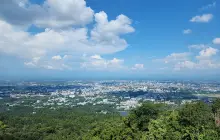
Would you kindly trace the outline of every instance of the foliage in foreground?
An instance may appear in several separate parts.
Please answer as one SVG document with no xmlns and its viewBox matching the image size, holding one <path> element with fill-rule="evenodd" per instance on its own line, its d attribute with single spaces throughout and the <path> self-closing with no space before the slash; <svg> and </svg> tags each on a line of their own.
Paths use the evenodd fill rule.
<svg viewBox="0 0 220 140">
<path fill-rule="evenodd" d="M 191 104 L 187 104 L 177 110 L 167 110 L 166 106 L 159 104 L 145 103 L 141 106 L 131 111 L 128 117 L 124 118 L 118 122 L 113 120 L 114 121 L 106 121 L 98 124 L 83 138 L 86 140 L 92 139 L 97 140 L 112 140 L 110 139 L 119 140 L 180 140 L 220 140 L 220 128 L 216 126 L 214 115 L 217 112 L 212 112 L 220 109 L 220 104 L 217 104 L 220 100 L 216 100 L 212 106 L 206 104 L 202 102 L 196 102 Z"/>
<path fill-rule="evenodd" d="M 74 139 L 85 140 L 220 140 L 220 129 L 216 124 L 216 117 L 219 112 L 220 106 L 220 101 L 218 98 L 211 106 L 202 102 L 197 102 L 190 104 L 186 104 L 178 109 L 172 110 L 168 107 L 162 104 L 144 103 L 139 107 L 130 111 L 129 115 L 126 117 L 121 117 L 115 114 L 99 114 L 94 108 L 86 107 L 70 109 L 61 109 L 53 111 L 47 109 L 39 110 L 36 114 L 32 114 L 25 112 L 21 113 L 17 112 L 4 113 L 0 114 L 0 139 L 5 140 L 63 140 L 70 140 Z"/>
</svg>

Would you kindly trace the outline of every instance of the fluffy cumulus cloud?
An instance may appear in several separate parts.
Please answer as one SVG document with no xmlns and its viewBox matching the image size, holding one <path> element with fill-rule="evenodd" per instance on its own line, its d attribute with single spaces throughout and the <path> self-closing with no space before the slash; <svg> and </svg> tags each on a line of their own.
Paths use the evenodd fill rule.
<svg viewBox="0 0 220 140">
<path fill-rule="evenodd" d="M 28 0 L 1 0 L 0 3 L 0 19 L 4 19 L 5 20 L 11 24 L 21 26 L 25 26 L 31 24 L 34 20 L 42 15 L 43 15 L 43 11 L 41 10 L 41 6 L 33 4 L 29 4 Z"/>
<path fill-rule="evenodd" d="M 190 53 L 186 52 L 182 53 L 173 53 L 169 55 L 162 59 L 158 59 L 161 61 L 162 61 L 167 64 L 168 63 L 175 63 L 181 61 L 185 61 L 189 59 L 190 55 Z"/>
<path fill-rule="evenodd" d="M 132 26 L 132 20 L 124 15 L 117 16 L 115 20 L 108 20 L 108 17 L 106 13 L 102 11 L 95 14 L 91 8 L 87 6 L 85 0 L 46 0 L 43 4 L 39 5 L 30 3 L 28 0 L 2 0 L 0 6 L 0 52 L 9 55 L 13 55 L 25 59 L 24 63 L 26 66 L 46 68 L 49 69 L 69 69 L 72 67 L 72 63 L 77 61 L 79 65 L 85 62 L 80 57 L 84 54 L 92 55 L 93 54 L 100 54 L 100 55 L 111 54 L 125 50 L 128 44 L 122 35 L 134 32 L 135 30 Z M 103 65 L 100 63 L 105 63 L 103 66 L 107 67 L 119 65 L 124 61 L 118 59 L 106 60 L 102 59 L 99 55 L 95 55 L 91 58 L 97 60 L 97 62 L 91 61 L 94 65 Z M 32 25 L 46 29 L 42 32 L 32 34 L 19 27 L 24 27 L 29 28 Z M 93 22 L 93 16 L 95 20 L 93 29 L 89 29 L 86 25 Z M 85 64 L 90 63 L 86 60 Z"/>
<path fill-rule="evenodd" d="M 187 47 L 191 50 L 195 49 L 198 50 L 204 49 L 210 47 L 208 45 L 202 44 L 194 44 L 196 45 L 191 45 Z"/>
<path fill-rule="evenodd" d="M 202 44 L 198 44 L 200 45 L 193 45 L 189 46 L 189 50 L 194 49 L 195 49 L 195 53 L 190 53 L 186 52 L 182 53 L 173 53 L 169 55 L 162 59 L 159 59 L 160 61 L 162 60 L 163 63 L 167 65 L 167 66 L 175 71 L 190 70 L 211 70 L 220 69 L 220 67 L 219 56 L 217 55 L 219 51 L 218 49 Z"/>
<path fill-rule="evenodd" d="M 216 61 L 210 60 L 212 59 L 209 59 L 205 60 L 201 60 L 197 62 L 189 61 L 180 62 L 174 65 L 174 69 L 175 71 L 188 70 L 211 70 L 209 69 L 213 70 L 218 69 L 220 68 L 220 63 Z"/>
<path fill-rule="evenodd" d="M 181 62 L 177 62 L 179 63 L 175 64 L 174 69 L 175 70 L 190 69 L 191 69 L 195 68 L 196 64 L 194 62 L 190 61 L 185 61 Z"/>
<path fill-rule="evenodd" d="M 63 1 L 57 0 L 46 0 L 42 5 L 32 4 L 27 0 L 2 0 L 0 6 L 0 17 L 6 20 L 11 24 L 22 26 L 25 25 L 35 24 L 36 26 L 43 27 L 54 27 L 58 28 L 63 27 L 67 27 L 73 25 L 85 25 L 91 22 L 92 22 L 94 12 L 91 8 L 86 6 L 86 4 L 85 0 L 61 0 Z"/>
<path fill-rule="evenodd" d="M 218 51 L 219 50 L 211 47 L 208 48 L 204 49 L 200 51 L 198 56 L 195 57 L 198 59 L 206 59 L 211 57 L 217 54 Z"/>
<path fill-rule="evenodd" d="M 183 29 L 183 34 L 191 34 L 192 32 L 192 30 L 190 29 L 185 29 L 184 31 Z"/>
<path fill-rule="evenodd" d="M 36 67 L 40 59 L 40 57 L 34 57 L 31 61 L 27 62 L 24 62 L 25 65 L 29 67 Z"/>
<path fill-rule="evenodd" d="M 211 14 L 204 14 L 202 15 L 198 15 L 194 17 L 191 17 L 193 18 L 189 21 L 191 22 L 195 22 L 206 23 L 210 22 L 213 18 L 213 15 Z"/>
<path fill-rule="evenodd" d="M 124 50 L 127 45 L 126 41 L 125 40 L 120 38 L 120 34 L 121 35 L 129 33 L 134 32 L 134 28 L 131 25 L 131 20 L 127 17 L 124 15 L 120 15 L 114 20 L 108 21 L 108 18 L 106 13 L 102 11 L 103 12 L 96 13 L 95 15 L 95 19 L 96 23 L 95 27 L 91 32 L 91 36 L 92 40 L 93 40 L 100 43 L 100 44 L 107 45 L 105 44 L 110 44 L 113 46 L 118 46 L 118 49 Z"/>
<path fill-rule="evenodd" d="M 61 60 L 63 58 L 59 55 L 55 56 L 53 56 L 52 59 L 55 60 Z"/>
<path fill-rule="evenodd" d="M 99 55 L 92 55 L 91 58 L 93 59 L 102 60 L 102 57 Z"/>
<path fill-rule="evenodd" d="M 91 34 L 95 41 L 96 40 L 103 40 L 114 37 L 120 35 L 128 33 L 134 32 L 134 28 L 130 26 L 131 24 L 131 19 L 124 15 L 120 15 L 114 20 L 108 21 L 108 19 L 107 15 L 103 10 L 102 12 L 96 13 L 95 16 L 96 26 L 92 32 L 91 33 Z"/>
<path fill-rule="evenodd" d="M 107 59 L 102 58 L 100 55 L 93 55 L 89 57 L 87 56 L 83 56 L 84 62 L 81 63 L 81 67 L 82 69 L 93 70 L 99 70 L 103 71 L 101 70 L 114 71 L 120 70 L 126 67 L 122 64 L 124 64 L 124 60 L 115 58 L 109 60 Z"/>
<path fill-rule="evenodd" d="M 24 62 L 24 66 L 25 65 L 30 68 L 42 68 L 52 70 L 64 70 L 69 69 L 67 70 L 72 70 L 72 68 L 66 60 L 67 59 L 67 55 L 66 55 L 62 57 L 59 55 L 55 56 L 53 56 L 50 60 L 43 58 L 38 57 L 34 57 L 34 58 L 28 61 Z"/>
<path fill-rule="evenodd" d="M 86 2 L 83 0 L 46 0 L 43 5 L 44 6 L 41 6 L 44 15 L 38 18 L 34 21 L 37 26 L 44 27 L 64 27 L 74 25 L 85 25 L 91 22 L 92 22 L 94 12 L 93 11 L 91 8 L 86 6 Z"/>
<path fill-rule="evenodd" d="M 144 68 L 144 64 L 135 64 L 132 68 L 132 70 L 143 70 Z"/>
<path fill-rule="evenodd" d="M 220 38 L 216 38 L 213 40 L 213 44 L 220 45 Z"/>
</svg>

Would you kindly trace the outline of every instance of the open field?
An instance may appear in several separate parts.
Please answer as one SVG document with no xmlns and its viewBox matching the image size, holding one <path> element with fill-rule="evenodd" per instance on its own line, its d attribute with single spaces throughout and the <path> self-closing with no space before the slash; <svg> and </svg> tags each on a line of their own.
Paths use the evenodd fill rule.
<svg viewBox="0 0 220 140">
<path fill-rule="evenodd" d="M 217 94 L 193 94 L 194 96 L 203 97 L 207 97 L 216 98 L 220 98 L 220 93 L 215 93 Z"/>
</svg>

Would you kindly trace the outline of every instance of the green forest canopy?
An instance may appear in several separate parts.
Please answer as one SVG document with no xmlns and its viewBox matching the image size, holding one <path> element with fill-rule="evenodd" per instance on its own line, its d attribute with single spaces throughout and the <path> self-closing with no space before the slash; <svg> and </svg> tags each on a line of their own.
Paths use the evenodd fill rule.
<svg viewBox="0 0 220 140">
<path fill-rule="evenodd" d="M 164 104 L 155 104 L 148 102 L 143 103 L 142 105 L 130 111 L 129 115 L 125 117 L 121 117 L 119 114 L 113 113 L 103 114 L 97 113 L 97 109 L 86 106 L 71 108 L 62 108 L 57 110 L 43 109 L 39 109 L 36 114 L 32 114 L 24 108 L 22 108 L 18 111 L 5 112 L 0 114 L 0 139 L 3 140 L 74 140 L 138 140 L 204 140 L 220 140 L 220 129 L 218 126 L 219 119 L 220 99 L 217 99 L 212 105 L 206 104 L 200 101 L 184 105 L 177 109 L 172 109 Z"/>
</svg>

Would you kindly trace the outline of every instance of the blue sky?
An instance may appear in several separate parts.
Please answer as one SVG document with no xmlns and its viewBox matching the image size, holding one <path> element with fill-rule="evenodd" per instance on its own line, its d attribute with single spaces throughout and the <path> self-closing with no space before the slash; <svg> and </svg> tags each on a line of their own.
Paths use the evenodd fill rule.
<svg viewBox="0 0 220 140">
<path fill-rule="evenodd" d="M 204 0 L 187 0 L 183 1 L 171 0 L 167 1 L 139 0 L 134 1 L 130 0 L 113 0 L 109 1 L 101 0 L 27 0 L 3 0 L 0 3 L 0 75 L 3 79 L 33 79 L 37 78 L 46 79 L 66 78 L 73 79 L 94 79 L 98 78 L 107 79 L 167 79 L 217 79 L 220 75 L 220 27 L 220 10 L 218 1 Z"/>
</svg>

